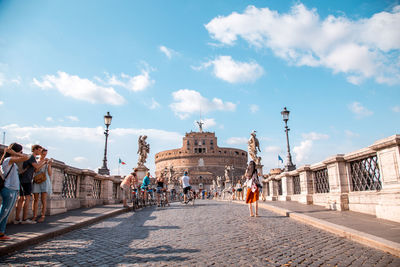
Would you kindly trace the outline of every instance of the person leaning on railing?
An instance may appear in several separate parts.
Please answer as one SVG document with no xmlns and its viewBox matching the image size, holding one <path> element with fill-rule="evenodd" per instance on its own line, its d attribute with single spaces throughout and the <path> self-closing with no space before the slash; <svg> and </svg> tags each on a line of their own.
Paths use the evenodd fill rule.
<svg viewBox="0 0 400 267">
<path fill-rule="evenodd" d="M 130 174 L 126 176 L 125 177 L 120 186 L 122 190 L 123 207 L 125 208 L 129 207 L 127 204 L 127 200 L 130 196 L 131 192 L 131 188 L 132 189 L 136 186 L 137 176 L 136 172 L 135 171 Z"/>
</svg>

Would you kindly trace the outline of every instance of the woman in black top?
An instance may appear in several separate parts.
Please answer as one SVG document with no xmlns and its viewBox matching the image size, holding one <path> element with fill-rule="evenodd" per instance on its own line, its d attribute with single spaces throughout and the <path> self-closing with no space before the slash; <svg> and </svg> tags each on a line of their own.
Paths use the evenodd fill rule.
<svg viewBox="0 0 400 267">
<path fill-rule="evenodd" d="M 158 176 L 156 180 L 157 186 L 156 190 L 157 196 L 158 207 L 160 207 L 161 203 L 161 193 L 167 190 L 164 187 L 164 179 L 161 175 L 159 178 Z M 166 204 L 170 205 L 169 204 L 168 201 L 168 197 L 166 197 Z"/>
</svg>

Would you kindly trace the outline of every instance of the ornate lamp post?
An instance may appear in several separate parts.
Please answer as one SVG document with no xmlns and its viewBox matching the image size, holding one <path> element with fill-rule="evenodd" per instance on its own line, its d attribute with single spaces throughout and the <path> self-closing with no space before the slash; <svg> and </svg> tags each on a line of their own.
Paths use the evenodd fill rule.
<svg viewBox="0 0 400 267">
<path fill-rule="evenodd" d="M 289 143 L 288 131 L 290 130 L 287 125 L 287 121 L 289 120 L 289 115 L 290 111 L 287 110 L 285 106 L 284 109 L 281 113 L 283 120 L 285 123 L 285 128 L 287 143 L 287 163 L 285 167 L 285 171 L 291 171 L 296 169 L 296 167 L 292 162 Z"/>
<path fill-rule="evenodd" d="M 109 175 L 110 173 L 109 169 L 107 167 L 107 144 L 109 132 L 108 128 L 111 125 L 112 117 L 108 111 L 107 113 L 104 117 L 104 122 L 106 126 L 106 129 L 104 133 L 105 135 L 105 147 L 104 154 L 103 165 L 102 167 L 98 169 L 98 173 L 104 175 Z"/>
</svg>

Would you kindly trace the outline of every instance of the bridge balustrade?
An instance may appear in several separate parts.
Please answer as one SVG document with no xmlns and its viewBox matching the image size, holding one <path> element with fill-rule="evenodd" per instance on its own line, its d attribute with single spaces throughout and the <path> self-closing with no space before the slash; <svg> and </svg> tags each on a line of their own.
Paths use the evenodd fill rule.
<svg viewBox="0 0 400 267">
<path fill-rule="evenodd" d="M 302 203 L 319 205 L 336 210 L 350 210 L 374 215 L 380 218 L 400 222 L 400 135 L 395 135 L 377 141 L 371 146 L 346 154 L 339 154 L 331 157 L 321 162 L 310 165 L 304 165 L 293 171 L 267 175 L 264 181 L 268 184 L 271 193 L 265 196 L 267 200 L 294 201 Z"/>
</svg>

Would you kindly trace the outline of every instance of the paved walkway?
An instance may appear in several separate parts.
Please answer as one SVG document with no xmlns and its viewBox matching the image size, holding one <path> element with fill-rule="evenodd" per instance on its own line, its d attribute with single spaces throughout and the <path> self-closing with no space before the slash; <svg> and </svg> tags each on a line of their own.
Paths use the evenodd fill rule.
<svg viewBox="0 0 400 267">
<path fill-rule="evenodd" d="M 249 217 L 247 207 L 241 203 L 203 200 L 199 200 L 194 207 L 175 203 L 169 208 L 150 207 L 136 212 L 127 212 L 115 205 L 98 208 L 72 211 L 66 214 L 48 217 L 46 224 L 24 225 L 10 225 L 7 231 L 12 237 L 33 239 L 32 234 L 48 233 L 63 226 L 73 227 L 77 218 L 83 226 L 85 220 L 102 219 L 101 221 L 78 230 L 67 233 L 44 242 L 7 255 L 0 256 L 0 264 L 20 266 L 56 265 L 71 266 L 81 265 L 126 266 L 210 266 L 321 266 L 400 266 L 400 258 L 385 252 L 340 237 L 292 219 L 284 214 L 284 207 L 279 207 L 282 203 L 274 202 L 260 203 L 265 209 L 260 210 L 260 217 Z M 321 220 L 329 224 L 331 220 L 339 220 L 343 215 L 336 212 L 331 213 L 321 208 L 317 211 L 309 210 L 300 210 L 300 206 L 292 207 L 291 215 L 298 214 Z M 2 243 L 1 250 L 13 244 Z M 356 218 L 351 214 L 342 221 Z M 394 227 L 391 231 L 398 234 L 398 230 Z M 388 227 L 381 225 L 381 229 L 386 231 Z M 102 216 L 110 216 L 104 221 Z M 314 206 L 307 206 L 303 209 L 308 209 Z M 369 226 L 365 220 L 364 227 Z M 267 209 L 275 209 L 274 213 Z"/>
</svg>

